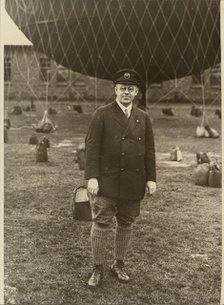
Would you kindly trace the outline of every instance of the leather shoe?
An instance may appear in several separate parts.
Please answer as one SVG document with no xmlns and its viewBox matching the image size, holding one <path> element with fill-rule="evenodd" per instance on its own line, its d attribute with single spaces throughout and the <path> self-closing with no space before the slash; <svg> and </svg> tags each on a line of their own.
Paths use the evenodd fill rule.
<svg viewBox="0 0 224 305">
<path fill-rule="evenodd" d="M 117 260 L 112 264 L 111 269 L 111 270 L 116 277 L 117 277 L 119 281 L 125 283 L 129 282 L 130 278 L 127 274 L 124 269 L 124 262 L 121 260 Z"/>
<path fill-rule="evenodd" d="M 94 288 L 98 286 L 99 286 L 100 283 L 103 276 L 103 266 L 101 265 L 95 265 L 93 271 L 93 272 L 88 282 L 87 283 L 88 287 L 90 288 Z"/>
</svg>

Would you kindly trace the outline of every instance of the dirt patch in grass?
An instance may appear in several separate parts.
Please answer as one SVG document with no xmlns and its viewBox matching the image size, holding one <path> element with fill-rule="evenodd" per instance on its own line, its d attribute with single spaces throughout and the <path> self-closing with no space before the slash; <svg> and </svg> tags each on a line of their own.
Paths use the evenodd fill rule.
<svg viewBox="0 0 224 305">
<path fill-rule="evenodd" d="M 30 128 L 18 128 L 24 125 L 29 127 L 35 116 L 24 115 L 11 117 L 14 129 L 9 130 L 9 143 L 5 144 L 5 221 L 4 225 L 5 245 L 5 304 L 26 305 L 75 305 L 135 305 L 190 305 L 219 305 L 221 280 L 221 189 L 195 186 L 193 173 L 196 166 L 196 151 L 210 151 L 211 155 L 221 159 L 221 139 L 199 139 L 195 137 L 195 130 L 200 123 L 200 119 L 189 116 L 191 105 L 175 105 L 175 118 L 164 119 L 159 106 L 150 110 L 153 119 L 157 156 L 158 190 L 154 197 L 144 197 L 140 216 L 134 225 L 133 238 L 127 261 L 127 267 L 132 278 L 129 285 L 120 284 L 109 272 L 109 266 L 112 261 L 113 233 L 111 231 L 108 245 L 107 262 L 103 285 L 94 291 L 87 289 L 86 284 L 92 265 L 89 235 L 91 222 L 75 222 L 72 217 L 71 208 L 71 197 L 73 188 L 83 177 L 83 173 L 74 162 L 73 152 L 84 137 L 90 118 L 90 114 L 80 115 L 61 107 L 58 115 L 52 117 L 59 127 L 55 133 L 49 135 L 51 146 L 48 151 L 49 163 L 36 163 L 35 147 L 28 144 L 28 139 L 34 131 Z M 183 161 L 176 163 L 169 162 L 169 150 L 177 144 L 183 152 Z M 209 113 L 211 126 L 221 132 L 221 125 L 211 109 Z M 36 111 L 36 118 L 41 117 L 42 109 Z"/>
</svg>

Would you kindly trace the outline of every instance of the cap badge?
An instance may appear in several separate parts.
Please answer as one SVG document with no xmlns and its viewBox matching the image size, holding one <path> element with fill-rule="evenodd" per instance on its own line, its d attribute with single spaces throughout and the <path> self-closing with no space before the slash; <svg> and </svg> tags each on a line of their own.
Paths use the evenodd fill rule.
<svg viewBox="0 0 224 305">
<path fill-rule="evenodd" d="M 130 79 L 130 73 L 125 73 L 124 75 L 124 79 Z"/>
</svg>

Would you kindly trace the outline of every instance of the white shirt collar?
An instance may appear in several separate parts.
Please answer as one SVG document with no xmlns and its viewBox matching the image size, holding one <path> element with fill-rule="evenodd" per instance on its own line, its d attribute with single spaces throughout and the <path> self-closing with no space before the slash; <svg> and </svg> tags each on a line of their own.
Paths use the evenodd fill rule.
<svg viewBox="0 0 224 305">
<path fill-rule="evenodd" d="M 120 103 L 120 102 L 116 100 L 117 103 L 121 109 L 124 113 L 125 115 L 125 109 L 127 109 L 128 113 L 128 118 L 129 118 L 131 114 L 132 106 L 133 106 L 132 103 L 126 107 Z"/>
</svg>

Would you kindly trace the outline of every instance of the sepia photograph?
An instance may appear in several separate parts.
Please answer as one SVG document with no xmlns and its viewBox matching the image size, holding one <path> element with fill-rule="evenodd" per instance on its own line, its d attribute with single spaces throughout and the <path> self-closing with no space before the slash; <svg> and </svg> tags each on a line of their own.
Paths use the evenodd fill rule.
<svg viewBox="0 0 224 305">
<path fill-rule="evenodd" d="M 221 28 L 224 5 L 222 0 L 3 0 L 1 12 L 1 41 L 3 52 L 3 129 L 4 237 L 4 305 L 215 305 L 224 304 L 222 271 L 223 267 L 222 248 L 222 105 Z"/>
</svg>

